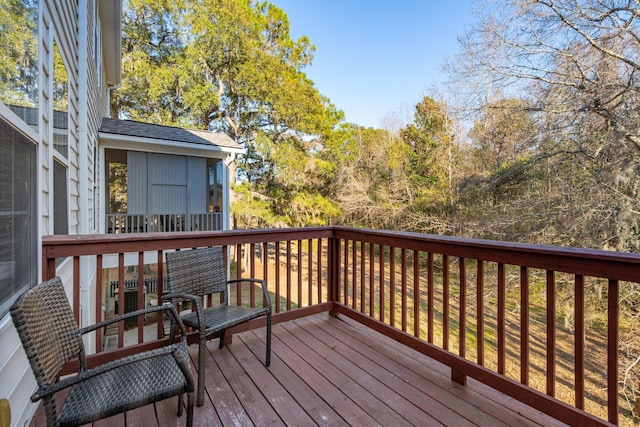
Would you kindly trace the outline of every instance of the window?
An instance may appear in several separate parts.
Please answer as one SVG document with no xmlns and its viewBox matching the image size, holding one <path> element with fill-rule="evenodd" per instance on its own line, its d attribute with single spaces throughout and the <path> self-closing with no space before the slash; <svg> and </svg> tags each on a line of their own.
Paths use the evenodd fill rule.
<svg viewBox="0 0 640 427">
<path fill-rule="evenodd" d="M 68 151 L 69 139 L 68 124 L 69 100 L 68 81 L 69 79 L 67 69 L 59 50 L 57 43 L 54 42 L 54 50 L 53 59 L 54 65 L 53 82 L 53 106 L 54 110 L 53 121 L 53 147 L 64 159 L 68 158 Z"/>
<path fill-rule="evenodd" d="M 208 212 L 221 212 L 223 204 L 222 195 L 222 163 L 220 160 L 212 159 L 207 159 L 207 166 L 208 180 L 207 184 L 208 198 L 207 197 L 208 205 Z"/>
<path fill-rule="evenodd" d="M 53 178 L 54 184 L 53 188 L 54 220 L 54 234 L 68 234 L 68 206 L 67 175 L 67 167 L 54 159 Z"/>
<path fill-rule="evenodd" d="M 0 317 L 6 315 L 10 306 L 23 291 L 36 284 L 38 263 L 37 250 L 37 217 L 36 144 L 4 119 L 0 117 Z"/>
<path fill-rule="evenodd" d="M 127 162 L 127 152 L 122 150 L 117 150 L 105 149 L 107 194 L 106 209 L 106 213 L 127 213 L 128 209 L 127 204 L 128 173 Z"/>
<path fill-rule="evenodd" d="M 53 174 L 53 234 L 68 234 L 69 230 L 68 195 L 68 169 L 66 164 L 69 153 L 68 113 L 69 109 L 68 72 L 56 42 L 54 40 L 53 53 L 53 144 L 54 151 Z"/>
<path fill-rule="evenodd" d="M 18 0 L 10 2 L 10 7 L 3 6 L 0 10 L 0 61 L 0 100 L 9 107 L 31 127 L 38 130 L 38 38 L 38 25 L 39 19 L 38 0 Z"/>
</svg>

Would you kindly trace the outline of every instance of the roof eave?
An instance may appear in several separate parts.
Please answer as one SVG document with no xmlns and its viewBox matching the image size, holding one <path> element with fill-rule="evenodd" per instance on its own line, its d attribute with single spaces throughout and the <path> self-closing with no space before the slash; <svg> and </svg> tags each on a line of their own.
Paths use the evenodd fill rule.
<svg viewBox="0 0 640 427">
<path fill-rule="evenodd" d="M 106 82 L 110 86 L 116 86 L 120 84 L 121 80 L 122 52 L 122 0 L 99 0 L 98 4 L 102 39 L 102 51 Z"/>
<path fill-rule="evenodd" d="M 99 132 L 100 144 L 106 148 L 114 148 L 135 151 L 155 152 L 159 153 L 221 158 L 230 154 L 233 155 L 242 154 L 246 151 L 242 148 L 223 147 L 212 144 L 209 146 L 202 144 L 195 144 L 179 141 L 174 141 L 115 134 L 104 132 Z"/>
</svg>

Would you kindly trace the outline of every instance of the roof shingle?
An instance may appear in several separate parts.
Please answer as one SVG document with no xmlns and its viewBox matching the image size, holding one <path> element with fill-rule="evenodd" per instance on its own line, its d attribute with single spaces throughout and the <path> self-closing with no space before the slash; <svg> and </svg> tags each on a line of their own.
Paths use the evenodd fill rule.
<svg viewBox="0 0 640 427">
<path fill-rule="evenodd" d="M 222 148 L 241 149 L 243 147 L 225 134 L 212 132 L 203 130 L 190 130 L 176 127 L 146 123 L 128 120 L 123 120 L 108 118 L 103 118 L 100 129 L 100 133 L 170 141 L 204 145 L 214 145 Z"/>
</svg>

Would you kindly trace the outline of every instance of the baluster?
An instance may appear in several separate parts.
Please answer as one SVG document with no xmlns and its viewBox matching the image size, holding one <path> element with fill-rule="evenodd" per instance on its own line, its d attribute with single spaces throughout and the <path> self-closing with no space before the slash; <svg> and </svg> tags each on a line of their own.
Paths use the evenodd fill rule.
<svg viewBox="0 0 640 427">
<path fill-rule="evenodd" d="M 448 350 L 449 348 L 449 261 L 447 255 L 443 255 L 442 265 L 443 271 L 443 315 L 443 349 Z"/>
<path fill-rule="evenodd" d="M 427 294 L 428 323 L 428 327 L 427 336 L 428 342 L 433 344 L 434 340 L 434 322 L 435 318 L 434 307 L 434 257 L 432 252 L 427 253 L 427 288 L 428 296 Z"/>
<path fill-rule="evenodd" d="M 529 283 L 528 268 L 521 265 L 520 270 L 521 309 L 520 316 L 520 333 L 521 355 L 520 359 L 521 377 L 521 383 L 528 385 L 529 383 L 529 300 Z"/>
<path fill-rule="evenodd" d="M 303 307 L 302 290 L 302 269 L 303 264 L 302 253 L 302 241 L 297 239 L 297 279 L 298 301 L 298 308 Z"/>
<path fill-rule="evenodd" d="M 249 248 L 250 278 L 256 278 L 255 271 L 255 244 L 251 243 Z M 254 308 L 256 307 L 255 288 L 255 283 L 251 282 L 250 285 L 250 307 Z"/>
<path fill-rule="evenodd" d="M 365 300 L 366 302 L 365 293 L 365 263 L 366 259 L 365 252 L 365 242 L 361 240 L 360 245 L 360 310 L 363 314 L 365 311 Z"/>
<path fill-rule="evenodd" d="M 351 262 L 352 267 L 351 274 L 352 272 L 351 291 L 352 295 L 351 302 L 351 308 L 356 309 L 357 305 L 357 242 L 353 241 L 351 246 L 352 256 L 352 264 Z"/>
<path fill-rule="evenodd" d="M 318 303 L 323 303 L 322 292 L 322 269 L 323 271 L 322 262 L 322 239 L 318 239 L 317 242 L 318 247 L 317 252 L 317 290 L 318 296 L 317 294 L 318 300 L 317 298 Z M 327 296 L 329 293 L 327 291 Z"/>
<path fill-rule="evenodd" d="M 384 323 L 385 320 L 385 267 L 384 245 L 379 245 L 379 268 L 380 272 L 379 277 L 380 286 L 379 295 L 379 320 Z"/>
<path fill-rule="evenodd" d="M 406 249 L 402 247 L 401 252 L 401 326 L 403 331 L 406 332 L 407 330 L 407 272 Z"/>
<path fill-rule="evenodd" d="M 584 299 L 584 277 L 581 275 L 575 275 L 575 304 L 574 308 L 575 312 L 575 365 L 574 367 L 575 381 L 574 387 L 575 391 L 575 405 L 577 408 L 584 409 L 584 366 L 585 344 Z"/>
<path fill-rule="evenodd" d="M 546 315 L 547 329 L 547 336 L 546 351 L 547 355 L 546 368 L 546 387 L 548 395 L 554 397 L 555 395 L 555 367 L 556 329 L 556 314 L 555 291 L 555 275 L 553 270 L 546 270 L 546 282 L 547 286 L 546 299 L 547 311 Z"/>
<path fill-rule="evenodd" d="M 414 318 L 413 320 L 414 324 L 414 330 L 413 335 L 420 339 L 420 313 L 421 309 L 420 304 L 420 298 L 421 294 L 420 285 L 420 252 L 414 249 L 413 254 L 413 288 L 414 302 L 413 300 Z"/>
<path fill-rule="evenodd" d="M 373 243 L 369 243 L 369 316 L 374 318 L 375 300 L 375 253 L 375 246 Z"/>
<path fill-rule="evenodd" d="M 466 286 L 466 259 L 460 256 L 459 261 L 459 295 L 459 344 L 459 355 L 464 358 L 466 355 L 466 295 L 467 291 Z"/>
<path fill-rule="evenodd" d="M 287 239 L 286 246 L 286 271 L 285 269 L 286 275 L 286 310 L 289 311 L 291 310 L 291 297 L 292 299 L 291 292 L 291 241 Z"/>
<path fill-rule="evenodd" d="M 396 271 L 395 266 L 395 247 L 391 246 L 390 249 L 390 261 L 389 272 L 390 276 L 389 289 L 389 324 L 393 327 L 395 327 L 395 295 L 396 291 L 395 286 L 395 275 Z"/>
<path fill-rule="evenodd" d="M 477 337 L 477 363 L 482 366 L 484 366 L 484 323 L 485 319 L 484 298 L 484 264 L 482 260 L 477 260 L 476 290 L 477 304 L 477 317 L 476 321 Z"/>
<path fill-rule="evenodd" d="M 608 420 L 614 424 L 618 425 L 618 365 L 619 325 L 619 281 L 614 279 L 609 279 L 608 296 L 608 330 L 607 341 L 608 339 L 607 372 Z"/>
<path fill-rule="evenodd" d="M 276 313 L 280 312 L 280 302 L 281 304 L 280 295 L 280 241 L 276 241 L 275 244 L 275 303 L 275 311 Z"/>
</svg>

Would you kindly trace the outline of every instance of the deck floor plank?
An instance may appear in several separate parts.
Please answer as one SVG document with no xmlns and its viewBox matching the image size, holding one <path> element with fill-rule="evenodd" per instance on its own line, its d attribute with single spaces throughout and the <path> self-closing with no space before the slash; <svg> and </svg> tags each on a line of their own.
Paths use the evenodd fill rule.
<svg viewBox="0 0 640 427">
<path fill-rule="evenodd" d="M 273 352 L 269 369 L 272 376 L 287 392 L 295 402 L 296 407 L 289 410 L 301 412 L 304 411 L 315 423 L 321 426 L 341 425 L 345 424 L 344 419 L 319 395 L 317 391 L 306 382 L 279 357 L 276 352 Z M 240 337 L 243 341 L 256 357 L 264 353 L 264 343 L 257 336 L 249 334 L 244 334 Z"/>
<path fill-rule="evenodd" d="M 126 423 L 126 427 L 138 427 L 157 426 L 158 424 L 155 408 L 154 404 L 150 404 L 142 407 L 134 411 L 128 411 L 125 413 Z M 178 399 L 174 398 L 173 400 L 175 401 Z"/>
<path fill-rule="evenodd" d="M 222 425 L 229 426 L 247 426 L 252 425 L 251 419 L 245 410 L 243 403 L 239 399 L 228 382 L 223 381 L 224 377 L 218 365 L 213 357 L 208 357 L 206 362 L 205 373 L 205 387 L 207 391 L 205 395 L 205 400 L 209 400 L 212 405 L 204 405 L 201 407 L 196 407 L 196 412 L 200 412 L 204 409 L 208 408 L 213 408 L 216 412 Z M 192 345 L 192 351 L 197 355 L 197 345 Z M 194 374 L 196 369 L 193 369 Z"/>
<path fill-rule="evenodd" d="M 304 325 L 304 320 L 298 319 L 283 326 L 302 341 L 330 364 L 329 369 L 335 371 L 342 381 L 351 381 L 367 390 L 374 390 L 379 403 L 373 402 L 376 407 L 383 406 L 382 410 L 396 412 L 412 425 L 418 425 L 422 423 L 437 424 L 441 422 L 446 425 L 471 426 L 471 422 L 466 424 L 464 418 L 458 417 L 457 419 L 450 417 L 446 420 L 439 421 L 430 414 L 415 404 L 418 400 L 429 397 L 409 390 L 408 383 L 388 382 L 389 378 L 380 376 L 382 369 L 368 370 L 364 357 L 355 351 L 347 352 L 345 344 L 334 339 L 319 329 L 310 324 Z M 408 396 L 413 393 L 417 398 L 416 400 Z"/>
<path fill-rule="evenodd" d="M 358 323 L 342 316 L 335 318 L 323 313 L 273 326 L 271 367 L 264 367 L 264 328 L 243 332 L 234 337 L 232 343 L 219 351 L 216 339 L 208 344 L 205 404 L 194 409 L 194 426 L 244 426 L 280 425 L 355 426 L 449 425 L 486 426 L 564 426 L 559 421 L 471 379 L 465 387 L 451 381 L 449 368 Z M 172 398 L 97 422 L 93 425 L 184 426 L 187 416 L 177 417 L 178 398 Z M 196 375 L 197 344 L 188 348 L 192 361 L 192 372 Z M 42 425 L 44 414 L 41 407 L 30 426 Z"/>
<path fill-rule="evenodd" d="M 292 397 L 293 390 L 283 386 L 279 377 L 276 372 L 282 364 L 277 357 L 272 355 L 271 365 L 267 368 L 260 357 L 264 357 L 264 344 L 256 337 L 248 334 L 242 337 L 238 337 L 228 349 L 238 362 L 245 370 L 258 389 L 264 394 L 264 399 L 270 403 L 285 425 L 314 425 L 313 419 L 306 410 L 300 411 L 300 404 Z M 282 374 L 287 377 L 295 377 L 294 372 L 287 372 Z M 247 343 L 255 342 L 253 348 L 254 354 Z M 308 395 L 309 390 L 305 390 L 304 395 Z M 314 396 L 313 401 L 318 401 L 317 396 Z"/>
<path fill-rule="evenodd" d="M 258 388 L 251 378 L 249 374 L 251 367 L 246 365 L 242 365 L 238 362 L 230 351 L 218 351 L 216 342 L 215 348 L 209 341 L 210 353 L 216 361 L 224 378 L 220 378 L 221 381 L 226 381 L 234 392 L 252 421 L 255 426 L 283 426 L 285 425 L 266 397 Z"/>
<path fill-rule="evenodd" d="M 450 381 L 450 368 L 432 359 L 425 356 L 410 348 L 385 337 L 380 341 L 381 335 L 370 329 L 362 326 L 351 319 L 340 317 L 343 321 L 331 323 L 331 327 L 337 328 L 355 338 L 366 341 L 373 350 L 370 354 L 374 357 L 388 347 L 393 347 L 392 353 L 395 360 L 401 360 L 403 365 L 415 373 L 424 377 L 425 373 L 436 372 L 440 373 L 442 378 L 428 376 L 428 380 L 445 388 L 453 384 L 455 388 L 449 388 L 449 392 L 455 394 L 461 401 L 470 403 L 509 425 L 562 427 L 566 424 L 514 399 L 470 378 L 466 387 L 458 386 Z M 457 408 L 458 403 L 453 409 Z"/>
<path fill-rule="evenodd" d="M 427 419 L 431 417 L 446 425 L 466 426 L 477 425 L 479 419 L 484 425 L 501 426 L 507 426 L 500 419 L 492 417 L 469 404 L 453 393 L 449 393 L 448 388 L 458 388 L 448 380 L 443 378 L 448 387 L 434 387 L 434 383 L 407 369 L 400 363 L 394 359 L 394 348 L 389 346 L 381 346 L 373 351 L 369 344 L 359 340 L 334 327 L 328 330 L 322 327 L 324 322 L 315 322 L 311 320 L 299 319 L 295 322 L 313 333 L 316 337 L 324 341 L 348 358 L 355 361 L 365 372 L 375 372 L 382 382 L 397 393 L 399 398 L 405 399 L 421 410 L 424 414 L 414 410 L 416 421 Z M 432 373 L 432 376 L 440 375 Z"/>
<path fill-rule="evenodd" d="M 376 425 L 376 420 L 372 417 L 349 397 L 348 390 L 336 385 L 327 379 L 320 371 L 328 366 L 319 359 L 310 360 L 306 358 L 307 354 L 300 354 L 298 350 L 305 345 L 299 341 L 288 337 L 285 330 L 279 327 L 274 329 L 274 334 L 272 340 L 273 347 L 281 359 L 288 365 L 291 370 L 314 389 L 318 396 L 330 405 L 342 418 L 347 425 Z M 285 339 L 283 342 L 281 336 Z"/>
<path fill-rule="evenodd" d="M 489 425 L 511 425 L 536 426 L 540 424 L 522 417 L 499 404 L 489 401 L 485 397 L 451 381 L 449 368 L 430 358 L 421 358 L 419 354 L 411 349 L 405 353 L 402 345 L 389 340 L 379 341 L 379 334 L 365 334 L 345 323 L 336 322 L 329 331 L 344 340 L 366 340 L 361 342 L 366 343 L 365 353 L 377 363 L 423 391 L 430 394 L 433 398 L 452 410 L 477 423 Z M 326 330 L 322 322 L 315 322 L 319 327 Z"/>
<path fill-rule="evenodd" d="M 305 344 L 305 338 L 299 329 L 289 322 L 288 327 L 284 325 L 276 331 L 276 335 L 294 352 L 307 362 L 310 368 L 315 370 L 317 374 L 323 376 L 333 387 L 342 391 L 344 395 L 369 416 L 374 422 L 370 424 L 363 419 L 356 424 L 364 425 L 391 425 L 395 426 L 412 425 L 409 421 L 396 411 L 389 410 L 383 398 L 378 397 L 371 391 L 379 392 L 380 383 L 368 388 L 352 380 L 333 365 L 329 359 Z M 353 419 L 347 418 L 348 423 Z M 310 338 L 315 341 L 314 337 Z"/>
</svg>

